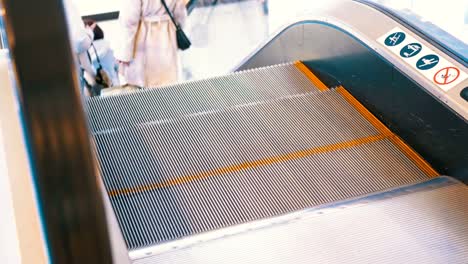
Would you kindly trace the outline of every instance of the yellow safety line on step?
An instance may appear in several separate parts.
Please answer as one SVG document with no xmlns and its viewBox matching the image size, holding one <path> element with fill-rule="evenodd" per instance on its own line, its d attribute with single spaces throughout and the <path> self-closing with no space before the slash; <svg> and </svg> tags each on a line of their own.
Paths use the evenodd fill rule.
<svg viewBox="0 0 468 264">
<path fill-rule="evenodd" d="M 381 140 L 388 138 L 388 135 L 383 134 L 381 135 L 375 135 L 344 142 L 337 143 L 325 146 L 321 146 L 309 149 L 271 157 L 230 166 L 220 168 L 192 175 L 178 177 L 170 180 L 133 187 L 110 191 L 109 196 L 113 197 L 121 195 L 139 193 L 178 185 L 224 174 L 229 173 L 237 172 L 262 166 L 298 159 L 317 154 L 329 152 L 352 147 Z"/>
<path fill-rule="evenodd" d="M 428 162 L 424 160 L 421 156 L 405 143 L 404 141 L 391 131 L 354 97 L 343 87 L 341 86 L 335 90 L 339 93 L 356 109 L 375 127 L 384 135 L 387 135 L 394 145 L 395 145 L 411 160 L 429 177 L 436 177 L 441 175 L 431 167 Z"/>
<path fill-rule="evenodd" d="M 309 68 L 300 61 L 296 61 L 294 64 L 298 70 L 300 70 L 320 91 L 325 91 L 330 89 L 316 76 L 309 70 Z"/>
</svg>

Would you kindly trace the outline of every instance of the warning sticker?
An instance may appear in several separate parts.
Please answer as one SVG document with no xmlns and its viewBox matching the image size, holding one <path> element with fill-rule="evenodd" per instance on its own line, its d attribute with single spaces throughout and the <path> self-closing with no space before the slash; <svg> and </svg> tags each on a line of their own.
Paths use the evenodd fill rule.
<svg viewBox="0 0 468 264">
<path fill-rule="evenodd" d="M 409 34 L 400 28 L 397 27 L 385 34 L 377 40 L 380 43 L 406 63 L 408 64 L 418 72 L 443 90 L 448 91 L 467 78 L 467 74 L 435 52 L 421 43 Z"/>
<path fill-rule="evenodd" d="M 460 70 L 458 68 L 452 67 L 447 67 L 438 71 L 434 76 L 434 82 L 440 85 L 446 85 L 451 83 L 455 81 L 459 78 L 460 74 Z"/>
</svg>

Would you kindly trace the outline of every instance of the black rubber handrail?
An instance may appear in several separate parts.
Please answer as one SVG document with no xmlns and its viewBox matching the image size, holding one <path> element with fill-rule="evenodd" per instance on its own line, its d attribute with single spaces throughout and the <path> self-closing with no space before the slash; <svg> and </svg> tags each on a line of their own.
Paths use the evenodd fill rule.
<svg viewBox="0 0 468 264">
<path fill-rule="evenodd" d="M 5 22 L 15 78 L 18 98 L 34 186 L 38 199 L 38 209 L 40 216 L 50 263 L 113 263 L 110 241 L 101 190 L 98 181 L 97 165 L 93 155 L 90 138 L 81 97 L 74 57 L 72 53 L 64 9 L 62 1 L 52 0 L 2 0 L 5 11 Z M 36 26 L 38 21 L 46 23 L 46 26 Z"/>
</svg>

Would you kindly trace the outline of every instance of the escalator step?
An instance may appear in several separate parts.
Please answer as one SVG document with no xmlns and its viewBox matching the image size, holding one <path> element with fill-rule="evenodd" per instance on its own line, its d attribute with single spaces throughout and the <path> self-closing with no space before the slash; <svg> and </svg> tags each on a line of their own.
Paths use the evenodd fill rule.
<svg viewBox="0 0 468 264">
<path fill-rule="evenodd" d="M 220 110 L 187 115 L 112 131 L 99 131 L 94 134 L 103 178 L 129 249 L 135 249 L 241 223 L 279 215 L 309 207 L 362 195 L 424 180 L 429 177 L 394 145 L 387 134 L 383 134 L 370 123 L 334 89 L 318 93 L 295 94 L 271 100 L 235 106 L 226 106 Z"/>
<path fill-rule="evenodd" d="M 130 129 L 96 134 L 98 148 L 104 147 L 108 148 L 102 155 L 109 155 L 106 164 L 112 169 L 119 169 L 121 177 L 135 177 L 134 169 L 136 165 L 142 166 L 141 160 L 156 160 L 160 169 L 168 172 L 160 176 L 166 179 L 199 173 L 234 164 L 263 159 L 312 148 L 346 142 L 379 134 L 379 131 L 370 124 L 336 92 L 332 91 L 318 94 L 297 95 L 267 102 L 246 105 L 229 109 L 223 111 L 192 115 L 181 119 L 158 123 L 153 123 Z M 140 178 L 152 177 L 153 172 L 149 169 L 147 174 L 138 174 Z M 118 157 L 111 153 L 128 153 L 124 156 Z M 340 107 L 339 113 L 332 112 L 334 107 Z M 126 188 L 130 186 L 123 185 L 116 188 Z"/>
<path fill-rule="evenodd" d="M 209 177 L 142 192 L 112 196 L 111 199 L 129 249 L 139 248 L 247 222 L 276 216 L 302 209 L 350 198 L 407 184 L 421 181 L 428 178 L 387 140 L 383 140 L 351 148 L 319 154 L 302 158 Z"/>
<path fill-rule="evenodd" d="M 456 263 L 468 263 L 468 208 L 466 204 L 468 197 L 468 186 L 447 177 L 439 177 L 429 181 L 363 197 L 358 199 L 326 205 L 320 208 L 305 210 L 277 218 L 269 219 L 194 237 L 188 241 L 175 242 L 170 245 L 140 252 L 136 251 L 130 253 L 135 264 L 180 264 L 184 263 L 203 264 L 225 263 L 230 264 L 244 263 L 267 264 L 298 263 L 302 264 L 313 263 L 357 264 L 364 263 L 431 263 L 435 264 Z"/>
<path fill-rule="evenodd" d="M 89 119 L 92 132 L 97 132 L 133 126 L 142 123 L 174 118 L 188 114 L 217 110 L 236 105 L 272 99 L 285 96 L 310 92 L 317 92 L 318 90 L 302 72 L 293 64 L 282 64 L 263 68 L 236 73 L 226 76 L 172 85 L 156 89 L 149 89 L 131 93 L 101 98 L 97 97 L 89 98 L 86 102 Z"/>
</svg>

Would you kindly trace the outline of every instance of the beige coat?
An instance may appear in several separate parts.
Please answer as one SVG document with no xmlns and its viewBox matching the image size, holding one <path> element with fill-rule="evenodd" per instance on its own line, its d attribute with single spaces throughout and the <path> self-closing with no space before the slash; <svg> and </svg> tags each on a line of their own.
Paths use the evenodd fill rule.
<svg viewBox="0 0 468 264">
<path fill-rule="evenodd" d="M 161 0 L 123 0 L 123 5 L 119 16 L 122 32 L 122 40 L 120 49 L 116 50 L 116 59 L 129 63 L 129 66 L 120 64 L 120 71 L 128 84 L 143 87 L 153 87 L 171 83 L 177 81 L 180 75 L 180 63 L 176 41 L 175 28 L 161 3 Z M 172 12 L 177 22 L 183 26 L 187 14 L 183 0 L 166 0 L 167 5 Z"/>
</svg>

